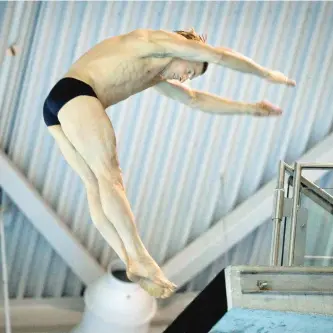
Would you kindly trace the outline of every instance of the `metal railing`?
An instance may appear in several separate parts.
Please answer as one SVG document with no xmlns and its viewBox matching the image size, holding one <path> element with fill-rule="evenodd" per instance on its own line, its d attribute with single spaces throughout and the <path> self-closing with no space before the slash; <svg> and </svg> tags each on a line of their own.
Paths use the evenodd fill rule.
<svg viewBox="0 0 333 333">
<path fill-rule="evenodd" d="M 319 205 L 328 212 L 333 215 L 333 196 L 309 180 L 302 176 L 302 171 L 306 169 L 333 169 L 333 164 L 309 163 L 295 163 L 293 167 L 284 162 L 280 161 L 277 180 L 277 186 L 275 190 L 275 196 L 273 213 L 272 218 L 274 224 L 273 227 L 273 231 L 271 257 L 271 265 L 277 266 L 279 262 L 279 254 L 287 249 L 288 255 L 288 261 L 287 266 L 294 266 L 295 250 L 297 227 L 297 220 L 300 207 L 300 197 L 301 189 L 307 189 L 302 193 Z M 286 199 L 285 194 L 286 174 L 288 174 L 292 180 L 293 195 L 292 198 L 292 205 L 290 213 L 290 232 L 289 243 L 286 248 L 281 249 L 281 229 L 282 219 L 287 216 L 285 207 Z"/>
</svg>

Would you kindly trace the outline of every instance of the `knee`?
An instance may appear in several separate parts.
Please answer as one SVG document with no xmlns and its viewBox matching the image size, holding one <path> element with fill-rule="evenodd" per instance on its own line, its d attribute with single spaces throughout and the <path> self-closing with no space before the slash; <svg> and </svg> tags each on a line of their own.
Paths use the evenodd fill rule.
<svg viewBox="0 0 333 333">
<path fill-rule="evenodd" d="M 113 182 L 119 180 L 119 177 L 121 173 L 121 170 L 120 170 L 118 158 L 116 153 L 114 153 L 114 154 L 106 156 L 102 156 L 101 158 L 96 159 L 91 167 L 98 181 L 102 179 Z"/>
<path fill-rule="evenodd" d="M 99 163 L 97 164 L 96 164 L 93 170 L 94 173 L 99 183 L 100 182 L 106 182 L 114 184 L 119 182 L 120 181 L 121 181 L 120 169 L 118 165 L 113 165 L 109 163 Z"/>
</svg>

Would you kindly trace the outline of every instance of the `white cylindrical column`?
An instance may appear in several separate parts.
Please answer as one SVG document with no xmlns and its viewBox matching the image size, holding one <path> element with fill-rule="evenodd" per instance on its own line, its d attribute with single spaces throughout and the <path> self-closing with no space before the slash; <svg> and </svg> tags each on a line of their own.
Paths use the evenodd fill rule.
<svg viewBox="0 0 333 333">
<path fill-rule="evenodd" d="M 128 280 L 126 274 L 126 268 L 122 261 L 116 260 L 110 264 L 107 274 L 103 276 L 88 287 L 87 288 L 84 295 L 85 309 L 81 322 L 71 333 L 144 333 L 148 333 L 151 320 L 156 313 L 157 305 L 156 300 L 146 292 L 138 285 Z"/>
</svg>

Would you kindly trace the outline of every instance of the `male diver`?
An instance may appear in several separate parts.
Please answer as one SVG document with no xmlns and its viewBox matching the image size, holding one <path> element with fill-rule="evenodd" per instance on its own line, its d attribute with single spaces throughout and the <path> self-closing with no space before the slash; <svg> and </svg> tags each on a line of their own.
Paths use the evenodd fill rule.
<svg viewBox="0 0 333 333">
<path fill-rule="evenodd" d="M 228 100 L 206 92 L 193 90 L 181 83 L 196 78 L 204 74 L 209 63 L 220 65 L 238 71 L 255 75 L 274 83 L 295 86 L 295 82 L 280 72 L 265 68 L 239 53 L 223 47 L 214 47 L 207 44 L 205 39 L 197 34 L 194 30 L 169 32 L 161 30 L 138 29 L 129 33 L 107 39 L 96 45 L 77 60 L 63 77 L 55 84 L 45 101 L 43 114 L 46 125 L 67 162 L 81 178 L 85 187 L 92 221 L 103 237 L 126 265 L 128 278 L 137 283 L 151 295 L 157 298 L 168 298 L 175 290 L 176 286 L 168 280 L 146 249 L 138 234 L 133 213 L 126 195 L 117 154 L 115 132 L 106 111 L 107 108 L 120 102 L 135 94 L 152 87 L 156 88 L 159 92 L 188 106 L 206 112 L 217 114 L 243 114 L 255 116 L 276 116 L 281 114 L 281 109 L 267 102 L 250 103 Z"/>
</svg>

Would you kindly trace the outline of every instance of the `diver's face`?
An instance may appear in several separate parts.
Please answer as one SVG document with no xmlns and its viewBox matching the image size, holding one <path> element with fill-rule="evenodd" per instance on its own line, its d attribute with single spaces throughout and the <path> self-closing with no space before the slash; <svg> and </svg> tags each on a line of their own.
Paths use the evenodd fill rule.
<svg viewBox="0 0 333 333">
<path fill-rule="evenodd" d="M 189 60 L 179 59 L 177 58 L 172 61 L 164 75 L 167 79 L 172 79 L 177 80 L 181 82 L 184 82 L 188 80 L 188 79 L 191 80 L 199 76 L 200 76 L 203 71 L 203 66 L 205 65 L 201 62 L 187 61 Z"/>
</svg>

